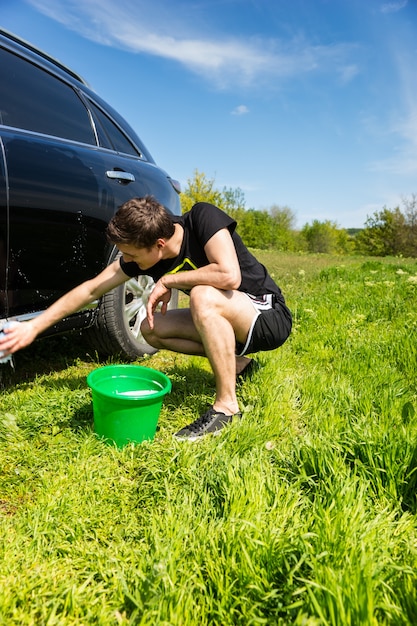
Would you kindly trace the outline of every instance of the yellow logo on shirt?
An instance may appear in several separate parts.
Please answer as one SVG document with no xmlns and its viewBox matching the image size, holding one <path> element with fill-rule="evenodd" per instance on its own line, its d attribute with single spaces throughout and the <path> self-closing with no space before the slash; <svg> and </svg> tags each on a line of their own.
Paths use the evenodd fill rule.
<svg viewBox="0 0 417 626">
<path fill-rule="evenodd" d="M 198 269 L 196 265 L 189 259 L 185 258 L 181 264 L 180 264 L 175 268 L 169 272 L 167 273 L 170 274 L 174 274 L 183 271 L 187 271 L 194 270 Z"/>
</svg>

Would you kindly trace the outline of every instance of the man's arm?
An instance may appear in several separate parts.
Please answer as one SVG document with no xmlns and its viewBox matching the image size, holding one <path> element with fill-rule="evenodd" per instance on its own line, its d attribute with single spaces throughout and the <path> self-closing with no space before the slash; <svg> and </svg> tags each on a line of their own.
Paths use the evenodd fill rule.
<svg viewBox="0 0 417 626">
<path fill-rule="evenodd" d="M 206 266 L 193 270 L 171 274 L 167 274 L 161 278 L 164 285 L 168 288 L 190 289 L 194 286 L 199 285 L 209 285 L 224 290 L 237 289 L 241 282 L 241 273 L 237 257 L 232 238 L 228 229 L 224 228 L 213 235 L 207 243 L 204 248 L 205 253 L 210 263 Z"/>
<path fill-rule="evenodd" d="M 147 315 L 149 324 L 153 329 L 153 315 L 158 304 L 162 302 L 162 314 L 166 312 L 170 296 L 170 290 L 174 288 L 188 290 L 197 285 L 209 285 L 222 290 L 230 290 L 237 289 L 241 283 L 241 271 L 232 238 L 228 229 L 224 228 L 213 235 L 203 248 L 210 264 L 194 270 L 164 275 L 156 284 L 149 298 L 147 306 Z"/>
<path fill-rule="evenodd" d="M 37 336 L 56 323 L 90 303 L 99 298 L 104 294 L 126 281 L 129 277 L 121 270 L 119 260 L 116 260 L 95 277 L 84 282 L 65 294 L 38 316 L 30 321 L 24 322 L 5 330 L 5 337 L 0 340 L 0 351 L 4 351 L 4 356 L 26 347 L 35 340 Z"/>
</svg>

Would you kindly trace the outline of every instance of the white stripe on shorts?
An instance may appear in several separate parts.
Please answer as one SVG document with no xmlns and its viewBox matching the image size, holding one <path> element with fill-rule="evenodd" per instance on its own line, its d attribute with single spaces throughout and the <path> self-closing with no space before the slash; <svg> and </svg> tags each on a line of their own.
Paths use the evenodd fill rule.
<svg viewBox="0 0 417 626">
<path fill-rule="evenodd" d="M 253 331 L 256 321 L 263 311 L 273 308 L 273 294 L 268 294 L 257 296 L 244 292 L 245 294 L 250 300 L 256 312 L 256 314 L 251 324 L 245 344 L 241 352 L 235 356 L 240 356 L 244 355 L 247 348 L 251 340 Z"/>
</svg>

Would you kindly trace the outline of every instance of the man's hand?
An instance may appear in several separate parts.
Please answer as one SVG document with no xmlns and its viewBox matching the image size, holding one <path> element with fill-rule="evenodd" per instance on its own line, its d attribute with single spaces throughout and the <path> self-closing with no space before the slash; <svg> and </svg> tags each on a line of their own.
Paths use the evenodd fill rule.
<svg viewBox="0 0 417 626">
<path fill-rule="evenodd" d="M 171 298 L 171 289 L 166 287 L 162 282 L 163 278 L 161 278 L 156 284 L 149 297 L 146 309 L 147 311 L 147 318 L 150 328 L 153 329 L 154 327 L 154 315 L 155 311 L 159 304 L 161 304 L 161 312 L 164 316 L 166 313 L 168 308 L 168 304 Z"/>
<path fill-rule="evenodd" d="M 19 350 L 28 346 L 36 339 L 38 333 L 33 326 L 32 321 L 18 323 L 9 328 L 4 328 L 4 337 L 0 338 L 0 352 L 3 352 L 3 356 L 7 356 L 14 353 Z"/>
</svg>

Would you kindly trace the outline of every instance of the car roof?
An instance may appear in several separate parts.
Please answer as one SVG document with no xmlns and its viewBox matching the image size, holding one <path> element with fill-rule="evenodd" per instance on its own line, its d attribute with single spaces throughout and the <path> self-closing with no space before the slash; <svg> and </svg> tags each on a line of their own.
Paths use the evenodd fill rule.
<svg viewBox="0 0 417 626">
<path fill-rule="evenodd" d="M 29 61 L 58 76 L 82 92 L 103 108 L 124 131 L 128 133 L 130 139 L 136 146 L 138 150 L 146 159 L 150 163 L 154 164 L 155 162 L 145 145 L 141 141 L 135 131 L 130 125 L 109 103 L 105 101 L 94 91 L 86 80 L 63 63 L 48 54 L 35 46 L 3 28 L 0 27 L 0 46 L 25 58 Z"/>
<path fill-rule="evenodd" d="M 82 76 L 73 71 L 73 70 L 57 59 L 23 39 L 13 33 L 2 28 L 0 28 L 0 44 L 6 43 L 9 48 L 23 52 L 24 52 L 27 57 L 46 62 L 44 65 L 50 64 L 54 66 L 54 68 L 65 74 L 67 78 L 70 77 L 81 83 L 87 87 L 89 86 Z"/>
</svg>

